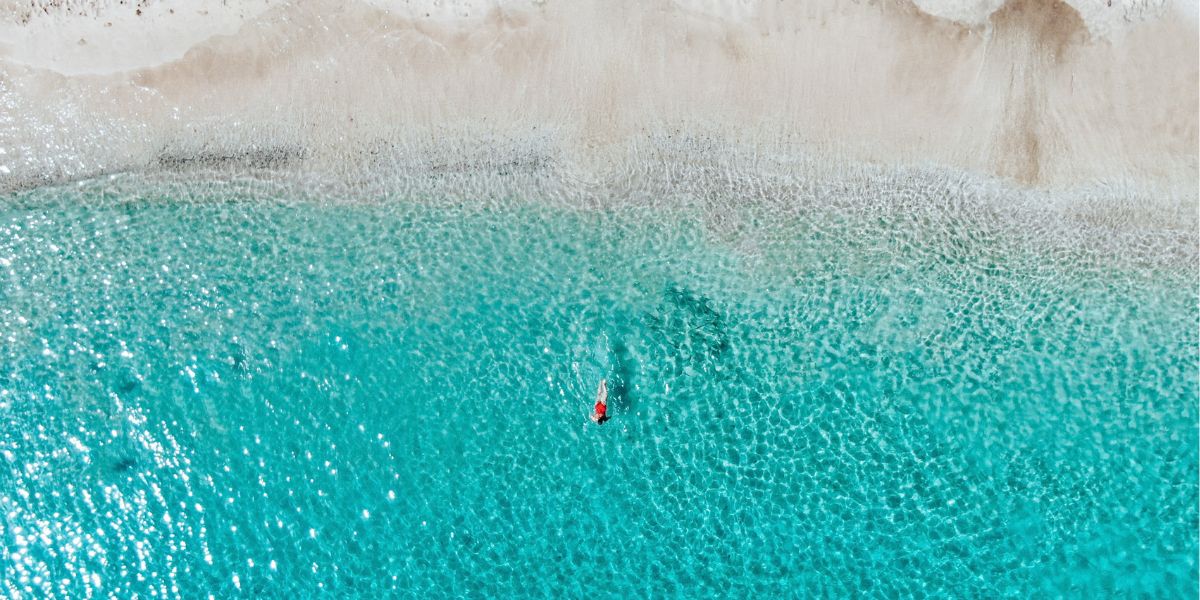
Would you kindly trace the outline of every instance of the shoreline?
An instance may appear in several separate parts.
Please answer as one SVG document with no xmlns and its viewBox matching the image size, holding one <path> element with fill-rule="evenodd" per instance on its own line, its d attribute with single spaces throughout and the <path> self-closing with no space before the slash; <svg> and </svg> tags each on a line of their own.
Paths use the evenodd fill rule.
<svg viewBox="0 0 1200 600">
<path fill-rule="evenodd" d="M 1033 189 L 1013 185 L 1007 180 L 933 166 L 901 166 L 829 161 L 827 156 L 796 157 L 747 146 L 721 145 L 709 138 L 697 154 L 698 142 L 666 138 L 625 149 L 627 154 L 595 170 L 539 148 L 446 155 L 411 147 L 373 155 L 375 162 L 349 170 L 314 170 L 311 160 L 264 153 L 235 157 L 211 156 L 166 163 L 148 168 L 7 193 L 8 202 L 17 207 L 47 189 L 58 189 L 66 196 L 86 203 L 89 193 L 105 198 L 177 199 L 185 204 L 240 189 L 249 198 L 272 198 L 281 203 L 327 207 L 405 203 L 472 212 L 521 207 L 643 216 L 648 219 L 682 217 L 701 221 L 710 235 L 739 246 L 756 247 L 755 237 L 765 222 L 793 219 L 870 219 L 934 227 L 931 232 L 964 235 L 981 226 L 1005 242 L 1053 257 L 1077 254 L 1099 268 L 1131 269 L 1140 272 L 1194 276 L 1200 257 L 1195 241 L 1199 227 L 1190 195 L 1153 193 L 1123 184 L 1070 189 Z"/>
<path fill-rule="evenodd" d="M 1195 182 L 1184 179 L 1168 182 L 1115 177 L 1069 185 L 1022 185 L 1004 177 L 922 161 L 905 163 L 862 160 L 832 145 L 807 144 L 787 138 L 748 140 L 722 137 L 719 131 L 698 126 L 663 130 L 581 151 L 552 132 L 528 132 L 523 136 L 506 136 L 477 130 L 446 140 L 436 134 L 402 144 L 390 136 L 336 151 L 298 145 L 164 150 L 142 164 L 83 174 L 41 174 L 24 179 L 0 178 L 0 195 L 105 178 L 127 176 L 186 181 L 197 173 L 234 179 L 245 177 L 287 185 L 306 182 L 331 194 L 351 194 L 363 191 L 384 195 L 419 180 L 445 182 L 526 177 L 556 190 L 557 195 L 620 198 L 631 190 L 652 189 L 668 194 L 674 189 L 693 189 L 707 179 L 719 188 L 733 181 L 752 181 L 787 187 L 819 185 L 849 190 L 879 180 L 917 176 L 933 188 L 983 191 L 999 208 L 1017 213 L 1032 212 L 1067 216 L 1076 221 L 1116 229 L 1200 232 Z"/>
</svg>

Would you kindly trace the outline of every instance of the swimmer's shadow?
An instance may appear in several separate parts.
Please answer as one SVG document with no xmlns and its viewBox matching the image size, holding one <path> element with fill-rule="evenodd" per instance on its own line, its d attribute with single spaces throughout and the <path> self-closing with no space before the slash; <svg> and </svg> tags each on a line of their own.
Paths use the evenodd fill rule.
<svg viewBox="0 0 1200 600">
<path fill-rule="evenodd" d="M 623 342 L 617 342 L 614 346 L 614 372 L 609 388 L 609 402 L 616 409 L 623 412 L 628 411 L 632 408 L 633 402 L 630 395 L 632 378 L 634 373 L 631 363 L 629 350 Z"/>
</svg>

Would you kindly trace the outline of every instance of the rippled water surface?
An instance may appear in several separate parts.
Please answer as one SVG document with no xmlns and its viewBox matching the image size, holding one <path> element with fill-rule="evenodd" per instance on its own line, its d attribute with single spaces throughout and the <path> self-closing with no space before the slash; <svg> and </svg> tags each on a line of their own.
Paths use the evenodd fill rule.
<svg viewBox="0 0 1200 600">
<path fill-rule="evenodd" d="M 853 595 L 1098 596 L 1119 593 L 1195 597 L 1197 573 L 1197 311 L 1194 267 L 1137 266 L 1085 251 L 1021 241 L 986 218 L 905 219 L 899 212 L 612 208 L 581 211 L 510 200 L 481 208 L 394 198 L 354 203 L 290 201 L 236 188 L 200 188 L 183 199 L 176 188 L 112 191 L 92 185 L 22 193 L 0 209 L 0 595 L 79 597 L 314 597 L 328 591 L 343 595 L 612 597 Z M 587 416 L 600 377 L 612 382 L 611 422 L 596 427 Z"/>
</svg>

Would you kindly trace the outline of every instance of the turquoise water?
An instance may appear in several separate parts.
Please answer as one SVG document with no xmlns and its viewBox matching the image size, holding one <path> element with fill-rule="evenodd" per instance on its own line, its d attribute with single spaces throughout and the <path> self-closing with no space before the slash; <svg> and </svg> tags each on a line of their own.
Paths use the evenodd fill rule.
<svg viewBox="0 0 1200 600">
<path fill-rule="evenodd" d="M 572 210 L 516 200 L 480 206 L 391 197 L 348 203 L 287 200 L 251 188 L 126 186 L 114 192 L 99 183 L 10 195 L 0 214 L 0 595 L 39 597 L 315 597 L 324 596 L 484 597 L 1107 596 L 1197 596 L 1197 310 L 1195 264 L 1133 260 L 1017 234 L 1018 228 L 964 210 L 909 217 L 901 210 L 794 210 L 749 206 L 719 214 L 697 207 Z M 601 376 L 612 382 L 611 422 L 597 427 L 587 417 Z"/>
</svg>

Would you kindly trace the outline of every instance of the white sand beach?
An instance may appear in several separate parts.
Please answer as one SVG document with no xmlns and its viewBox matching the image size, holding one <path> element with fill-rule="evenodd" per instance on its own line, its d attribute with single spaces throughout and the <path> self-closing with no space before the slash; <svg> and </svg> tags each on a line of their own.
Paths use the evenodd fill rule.
<svg viewBox="0 0 1200 600">
<path fill-rule="evenodd" d="M 800 5 L 751 1 L 623 2 L 408 2 L 396 0 L 316 0 L 309 2 L 79 2 L 10 2 L 0 13 L 0 190 L 142 168 L 193 157 L 285 156 L 311 170 L 332 173 L 380 152 L 458 152 L 492 139 L 496 148 L 531 148 L 593 172 L 661 138 L 698 136 L 724 144 L 844 163 L 949 168 L 1037 189 L 1146 189 L 1178 211 L 1196 205 L 1199 66 L 1195 2 L 1019 0 L 970 2 L 821 0 Z"/>
</svg>

